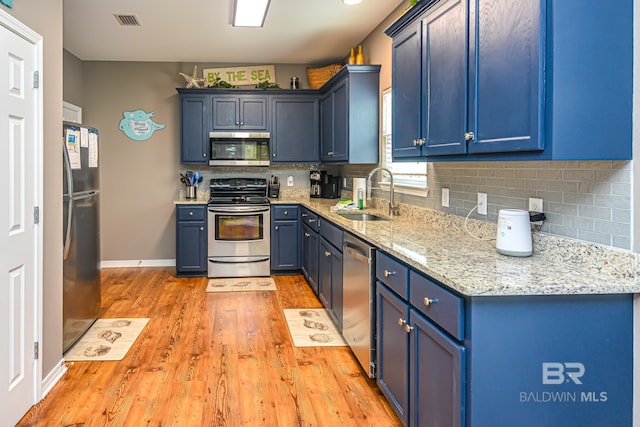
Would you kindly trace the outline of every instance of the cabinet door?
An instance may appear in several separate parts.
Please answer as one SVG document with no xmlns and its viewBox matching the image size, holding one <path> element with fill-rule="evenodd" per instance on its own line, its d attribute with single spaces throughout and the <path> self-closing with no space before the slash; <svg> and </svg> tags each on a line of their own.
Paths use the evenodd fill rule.
<svg viewBox="0 0 640 427">
<path fill-rule="evenodd" d="M 392 123 L 393 145 L 393 158 L 399 158 L 416 157 L 420 156 L 420 146 L 415 146 L 414 141 L 422 137 L 422 97 L 423 67 L 421 50 L 422 50 L 422 25 L 418 23 L 410 26 L 399 35 L 393 39 L 392 50 Z"/>
<path fill-rule="evenodd" d="M 331 93 L 330 93 L 321 99 L 320 108 L 321 119 L 320 138 L 321 138 L 320 143 L 321 144 L 320 157 L 322 161 L 331 160 L 331 154 L 333 151 L 333 130 L 334 126 L 333 121 L 333 99 Z"/>
<path fill-rule="evenodd" d="M 235 97 L 222 97 L 214 96 L 212 99 L 212 126 L 213 130 L 234 130 L 238 128 L 240 122 L 239 113 L 239 99 Z"/>
<path fill-rule="evenodd" d="M 378 282 L 376 286 L 377 344 L 377 384 L 404 425 L 408 425 L 409 394 L 408 373 L 409 365 L 408 336 L 404 329 L 409 315 L 408 305 L 385 287 L 382 283 Z"/>
<path fill-rule="evenodd" d="M 325 308 L 331 309 L 332 299 L 332 289 L 331 285 L 332 275 L 332 247 L 327 241 L 320 237 L 319 246 L 319 291 L 318 295 Z"/>
<path fill-rule="evenodd" d="M 300 266 L 298 246 L 300 241 L 300 234 L 297 220 L 290 220 L 286 221 L 273 221 L 273 230 L 271 234 L 271 270 L 298 270 Z"/>
<path fill-rule="evenodd" d="M 209 157 L 209 136 L 208 131 L 209 127 L 208 114 L 208 101 L 209 97 L 204 95 L 190 95 L 181 97 L 181 164 L 207 164 Z"/>
<path fill-rule="evenodd" d="M 196 221 L 178 221 L 176 231 L 176 269 L 177 273 L 193 274 L 194 273 L 202 273 L 206 274 L 207 269 L 206 222 Z"/>
<path fill-rule="evenodd" d="M 436 327 L 411 308 L 410 313 L 410 324 L 412 328 L 410 335 L 410 346 L 409 357 L 411 361 L 410 376 L 410 426 L 464 426 L 464 404 L 465 400 L 464 385 L 464 356 L 465 350 L 463 346 L 457 343 L 440 331 Z"/>
<path fill-rule="evenodd" d="M 470 58 L 475 58 L 470 70 L 469 83 L 471 90 L 470 115 L 470 128 L 474 133 L 474 138 L 469 147 L 469 152 L 497 152 L 543 150 L 544 146 L 540 127 L 542 123 L 543 79 L 543 53 L 540 46 L 541 27 L 541 0 L 527 0 L 515 2 L 508 0 L 479 0 L 473 3 L 478 7 L 469 14 L 473 17 L 470 32 Z"/>
<path fill-rule="evenodd" d="M 266 97 L 251 97 L 240 98 L 239 113 L 240 118 L 239 128 L 246 130 L 267 130 L 268 123 L 267 120 L 267 102 Z"/>
<path fill-rule="evenodd" d="M 425 134 L 425 146 L 422 151 L 428 155 L 464 154 L 467 148 L 464 136 L 467 124 L 467 107 L 468 103 L 467 86 L 468 64 L 467 66 L 468 48 L 467 0 L 450 0 L 439 6 L 425 17 L 423 25 L 426 79 L 426 107 L 423 113 Z"/>
<path fill-rule="evenodd" d="M 331 274 L 331 293 L 332 297 L 331 302 L 331 309 L 330 311 L 340 331 L 342 331 L 343 323 L 343 253 L 335 249 L 332 251 Z"/>
<path fill-rule="evenodd" d="M 319 159 L 319 100 L 315 97 L 308 97 L 292 96 L 284 98 L 272 98 L 271 103 L 272 118 L 271 131 L 271 150 L 273 163 L 284 162 L 295 163 L 310 162 L 318 163 Z"/>
<path fill-rule="evenodd" d="M 302 231 L 302 270 L 305 277 L 316 294 L 318 294 L 319 268 L 318 250 L 319 246 L 318 233 L 314 231 L 308 226 L 304 225 Z"/>
<path fill-rule="evenodd" d="M 332 90 L 333 116 L 333 145 L 330 151 L 331 155 L 327 156 L 329 161 L 344 161 L 348 160 L 349 126 L 349 79 L 347 78 Z"/>
</svg>

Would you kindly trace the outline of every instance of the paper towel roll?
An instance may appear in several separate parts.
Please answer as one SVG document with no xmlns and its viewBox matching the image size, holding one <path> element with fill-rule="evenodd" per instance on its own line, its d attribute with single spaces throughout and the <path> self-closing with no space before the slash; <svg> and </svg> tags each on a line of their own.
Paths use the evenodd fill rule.
<svg viewBox="0 0 640 427">
<path fill-rule="evenodd" d="M 363 208 L 366 207 L 366 178 L 353 178 L 353 185 L 352 183 L 353 194 L 352 198 L 357 205 L 358 202 L 358 190 L 362 190 Z"/>
</svg>

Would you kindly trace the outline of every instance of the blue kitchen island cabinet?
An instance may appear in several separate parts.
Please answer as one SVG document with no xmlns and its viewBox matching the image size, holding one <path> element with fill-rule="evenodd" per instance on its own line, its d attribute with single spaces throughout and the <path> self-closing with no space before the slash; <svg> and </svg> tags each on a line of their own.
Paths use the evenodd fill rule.
<svg viewBox="0 0 640 427">
<path fill-rule="evenodd" d="M 176 272 L 178 276 L 207 276 L 207 206 L 196 204 L 176 205 Z"/>
<path fill-rule="evenodd" d="M 385 31 L 393 40 L 393 92 L 394 156 L 398 158 L 437 161 L 504 160 L 631 160 L 631 125 L 633 1 L 625 0 L 606 5 L 578 1 L 506 0 L 431 0 L 418 3 Z"/>
<path fill-rule="evenodd" d="M 317 96 L 303 96 L 297 95 L 280 95 L 271 97 L 271 163 L 319 163 L 319 142 L 320 138 L 319 125 L 319 101 Z"/>
<path fill-rule="evenodd" d="M 358 164 L 377 164 L 379 155 L 379 81 L 380 65 L 346 65 L 320 89 L 321 96 L 320 117 L 320 158 L 322 162 Z"/>
<path fill-rule="evenodd" d="M 210 155 L 209 128 L 209 96 L 202 94 L 185 94 L 181 93 L 180 97 L 181 101 L 181 158 L 180 160 L 181 164 L 208 164 Z"/>
<path fill-rule="evenodd" d="M 275 205 L 271 207 L 272 215 L 271 250 L 271 270 L 280 273 L 288 271 L 295 271 L 300 270 L 300 259 L 301 229 L 299 223 L 299 205 Z"/>
<path fill-rule="evenodd" d="M 224 95 L 216 94 L 211 97 L 212 126 L 212 130 L 217 131 L 231 131 L 235 130 L 252 131 L 264 131 L 268 130 L 267 110 L 267 97 L 262 95 L 229 95 L 228 92 Z"/>
<path fill-rule="evenodd" d="M 377 285 L 377 383 L 399 417 L 406 426 L 557 427 L 574 426 L 630 426 L 632 422 L 633 375 L 633 298 L 632 294 L 508 296 L 465 297 L 382 252 L 378 252 L 376 269 Z"/>
</svg>

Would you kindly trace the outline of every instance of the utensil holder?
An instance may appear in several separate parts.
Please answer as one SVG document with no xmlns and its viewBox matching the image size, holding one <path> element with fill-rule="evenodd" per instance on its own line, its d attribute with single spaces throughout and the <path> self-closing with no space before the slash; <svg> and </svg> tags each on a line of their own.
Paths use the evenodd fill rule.
<svg viewBox="0 0 640 427">
<path fill-rule="evenodd" d="M 186 199 L 196 199 L 196 187 L 194 186 L 186 186 Z"/>
</svg>

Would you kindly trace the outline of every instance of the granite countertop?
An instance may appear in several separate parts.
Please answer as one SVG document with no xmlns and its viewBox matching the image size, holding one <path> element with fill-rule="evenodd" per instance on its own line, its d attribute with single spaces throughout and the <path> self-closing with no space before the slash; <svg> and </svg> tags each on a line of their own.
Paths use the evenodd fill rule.
<svg viewBox="0 0 640 427">
<path fill-rule="evenodd" d="M 389 221 L 354 221 L 348 220 L 331 211 L 337 200 L 303 198 L 271 199 L 272 204 L 292 203 L 304 206 L 317 213 L 382 250 L 407 263 L 416 270 L 424 273 L 463 295 L 475 297 L 486 296 L 544 295 L 640 293 L 640 285 L 637 272 L 637 254 L 595 244 L 538 233 L 534 234 L 534 254 L 529 257 L 513 257 L 497 254 L 494 241 L 477 240 L 464 231 L 464 219 L 434 211 L 418 216 L 397 216 Z M 473 221 L 477 230 L 493 226 L 495 237 L 495 224 Z M 386 212 L 374 209 L 365 210 L 386 216 Z"/>
</svg>

